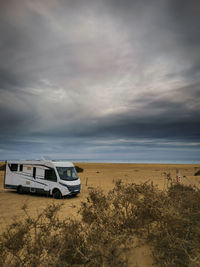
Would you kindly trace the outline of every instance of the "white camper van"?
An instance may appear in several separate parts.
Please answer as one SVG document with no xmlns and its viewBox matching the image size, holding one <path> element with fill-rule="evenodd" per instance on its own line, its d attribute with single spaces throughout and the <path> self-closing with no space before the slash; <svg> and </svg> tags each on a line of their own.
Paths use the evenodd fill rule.
<svg viewBox="0 0 200 267">
<path fill-rule="evenodd" d="M 81 183 L 75 168 L 72 162 L 59 162 L 51 161 L 40 160 L 36 161 L 6 161 L 6 167 L 4 185 L 4 189 L 16 189 L 18 193 L 28 192 L 35 193 L 45 193 L 51 195 L 55 198 L 60 198 L 64 196 L 71 195 L 76 195 L 80 193 L 81 187 Z"/>
</svg>

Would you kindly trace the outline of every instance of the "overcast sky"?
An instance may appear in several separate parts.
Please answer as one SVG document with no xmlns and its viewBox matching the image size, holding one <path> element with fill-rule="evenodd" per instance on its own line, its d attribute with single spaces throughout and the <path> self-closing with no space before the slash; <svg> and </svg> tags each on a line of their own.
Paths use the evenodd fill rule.
<svg viewBox="0 0 200 267">
<path fill-rule="evenodd" d="M 200 155 L 200 0 L 51 0 L 0 0 L 0 159 L 25 159 L 40 158 L 45 155 L 55 159 L 129 160 L 136 161 L 199 161 Z"/>
</svg>

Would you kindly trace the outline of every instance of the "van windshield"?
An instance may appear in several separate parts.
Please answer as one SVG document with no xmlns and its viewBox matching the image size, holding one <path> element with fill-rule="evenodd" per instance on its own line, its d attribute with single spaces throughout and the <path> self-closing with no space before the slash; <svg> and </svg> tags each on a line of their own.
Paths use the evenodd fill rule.
<svg viewBox="0 0 200 267">
<path fill-rule="evenodd" d="M 68 181 L 76 180 L 78 179 L 78 175 L 76 171 L 75 167 L 56 167 L 57 170 L 60 177 L 60 179 Z"/>
</svg>

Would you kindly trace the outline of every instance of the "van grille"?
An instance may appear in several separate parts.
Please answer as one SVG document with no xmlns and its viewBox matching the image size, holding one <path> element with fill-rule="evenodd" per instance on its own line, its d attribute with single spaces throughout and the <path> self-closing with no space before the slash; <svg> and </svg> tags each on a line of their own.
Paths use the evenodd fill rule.
<svg viewBox="0 0 200 267">
<path fill-rule="evenodd" d="M 73 186 L 67 185 L 67 189 L 68 188 L 70 192 L 80 192 L 81 188 L 81 187 L 80 183 L 79 185 L 75 185 Z"/>
</svg>

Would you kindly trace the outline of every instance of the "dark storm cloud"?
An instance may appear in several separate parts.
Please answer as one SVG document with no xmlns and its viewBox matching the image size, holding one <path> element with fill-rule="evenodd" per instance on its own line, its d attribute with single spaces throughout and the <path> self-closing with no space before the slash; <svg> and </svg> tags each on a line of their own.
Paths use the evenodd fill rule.
<svg viewBox="0 0 200 267">
<path fill-rule="evenodd" d="M 183 1 L 178 0 L 174 1 L 170 1 L 170 6 L 169 4 L 171 19 L 170 25 L 178 35 L 182 44 L 184 48 L 185 55 L 189 61 L 193 64 L 192 72 L 198 71 L 199 74 L 200 52 L 200 36 L 199 32 L 200 18 L 199 14 L 200 10 L 200 5 L 199 1 L 195 0 L 189 1 Z"/>
<path fill-rule="evenodd" d="M 126 147 L 135 148 L 142 145 L 148 149 L 150 146 L 163 148 L 162 142 L 145 142 L 149 138 L 153 140 L 161 138 L 167 141 L 164 147 L 175 147 L 176 141 L 182 142 L 182 146 L 185 142 L 188 146 L 191 142 L 200 142 L 200 125 L 199 127 L 200 110 L 198 104 L 199 91 L 197 91 L 199 84 L 196 85 L 193 85 L 177 90 L 177 94 L 176 98 L 169 99 L 165 98 L 157 99 L 155 95 L 147 95 L 145 99 L 139 97 L 136 101 L 137 103 L 142 102 L 142 107 L 141 114 L 134 115 L 134 110 L 122 114 L 122 113 L 97 119 L 91 117 L 75 125 L 70 125 L 54 129 L 52 128 L 45 132 L 36 132 L 32 135 L 36 138 L 43 137 L 63 139 L 64 137 L 69 139 L 73 146 L 75 145 L 72 141 L 72 138 L 83 138 L 80 142 L 75 141 L 76 145 L 80 146 L 84 144 L 87 146 L 91 143 L 87 141 L 92 139 L 95 146 L 95 137 L 97 146 L 99 140 L 108 140 L 104 147 L 113 146 L 118 147 L 114 150 L 121 148 L 120 143 L 116 142 L 112 143 L 110 140 L 116 140 L 122 138 L 126 138 Z M 144 142 L 137 143 L 129 142 L 133 138 L 143 138 Z M 199 145 L 193 146 L 192 147 L 199 150 Z M 169 140 L 173 140 L 173 144 L 169 145 Z M 196 93 L 196 101 L 192 98 Z M 185 95 L 183 99 L 181 99 L 181 95 Z M 145 113 L 148 109 L 149 114 Z M 102 146 L 101 141 L 99 146 Z M 63 146 L 66 141 L 65 139 Z"/>
<path fill-rule="evenodd" d="M 199 15 L 200 7 L 199 1 L 180 1 L 176 0 L 160 1 L 119 0 L 79 1 L 45 0 L 41 1 L 9 0 L 1 1 L 0 18 L 0 121 L 1 128 L 0 135 L 0 152 L 10 145 L 10 153 L 17 154 L 16 150 L 20 147 L 20 152 L 29 151 L 34 154 L 43 145 L 44 150 L 49 146 L 46 152 L 52 154 L 56 151 L 64 151 L 65 144 L 72 151 L 79 147 L 87 154 L 93 153 L 107 140 L 101 150 L 115 152 L 123 146 L 127 148 L 128 140 L 142 138 L 146 148 L 156 147 L 156 141 L 146 143 L 145 139 L 157 140 L 162 138 L 170 149 L 179 141 L 185 143 L 199 142 L 200 136 L 200 110 L 199 106 L 200 90 L 200 19 Z M 142 147 L 142 142 L 131 142 L 130 148 Z M 113 140 L 126 139 L 125 144 Z M 169 145 L 170 140 L 174 141 Z"/>
<path fill-rule="evenodd" d="M 181 33 L 181 37 L 187 42 L 189 46 L 197 46 L 200 42 L 199 29 L 200 19 L 199 15 L 200 9 L 200 5 L 199 1 L 195 0 L 188 1 L 186 0 L 177 0 L 175 1 L 170 1 L 170 13 L 174 23 L 173 22 L 173 27 L 174 27 L 176 31 Z"/>
<path fill-rule="evenodd" d="M 0 69 L 0 90 L 11 90 L 18 87 L 19 86 L 23 86 L 23 82 L 15 73 L 11 73 L 11 70 Z"/>
</svg>

